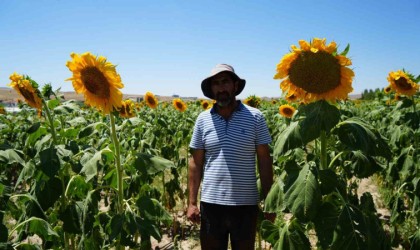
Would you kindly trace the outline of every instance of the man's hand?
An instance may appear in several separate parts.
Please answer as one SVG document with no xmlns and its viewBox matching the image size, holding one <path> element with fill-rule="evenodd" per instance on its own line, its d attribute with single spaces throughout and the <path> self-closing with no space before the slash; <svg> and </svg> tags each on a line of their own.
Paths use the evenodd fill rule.
<svg viewBox="0 0 420 250">
<path fill-rule="evenodd" d="M 200 223 L 200 212 L 198 207 L 196 206 L 198 205 L 191 205 L 191 203 L 188 207 L 187 213 L 187 217 L 191 222 L 196 223 Z"/>
</svg>

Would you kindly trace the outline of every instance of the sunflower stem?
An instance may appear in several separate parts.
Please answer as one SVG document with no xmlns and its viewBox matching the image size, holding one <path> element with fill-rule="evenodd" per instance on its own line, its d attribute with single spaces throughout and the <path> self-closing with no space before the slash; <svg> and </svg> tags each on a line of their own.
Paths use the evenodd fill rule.
<svg viewBox="0 0 420 250">
<path fill-rule="evenodd" d="M 117 174 L 118 195 L 118 204 L 117 209 L 118 213 L 122 213 L 123 209 L 123 170 L 121 166 L 120 155 L 120 147 L 118 138 L 116 132 L 115 123 L 115 119 L 113 114 L 110 114 L 111 129 L 111 133 L 112 139 L 114 145 L 115 151 L 116 166 Z"/>
<path fill-rule="evenodd" d="M 47 115 L 47 118 L 50 124 L 51 129 L 51 133 L 53 138 L 54 145 L 56 145 L 58 144 L 57 141 L 56 133 L 53 120 L 49 109 L 44 99 L 42 97 L 42 101 L 44 108 L 44 109 Z"/>
<path fill-rule="evenodd" d="M 123 170 L 121 166 L 120 155 L 120 147 L 118 138 L 116 133 L 115 120 L 114 116 L 111 112 L 110 116 L 111 128 L 111 133 L 113 144 L 114 144 L 115 152 L 117 178 L 118 194 L 117 212 L 118 214 L 122 214 L 123 210 Z M 120 238 L 119 236 L 116 245 L 116 249 L 118 250 L 123 249 L 121 245 L 120 244 Z"/>
<path fill-rule="evenodd" d="M 47 116 L 48 121 L 50 124 L 51 132 L 53 140 L 54 146 L 58 145 L 58 143 L 55 128 L 53 119 L 50 111 L 47 104 L 44 99 L 45 98 L 41 98 L 44 109 Z M 67 202 L 65 196 L 65 186 L 63 173 L 61 171 L 60 176 L 60 178 L 63 192 L 61 196 L 61 203 L 62 201 L 61 211 L 63 212 L 67 205 Z M 66 249 L 70 249 L 69 243 L 69 239 L 67 233 L 64 233 L 64 242 Z M 73 245 L 71 245 L 71 249 L 73 249 Z"/>
<path fill-rule="evenodd" d="M 327 169 L 327 138 L 325 130 L 321 130 L 321 136 L 320 141 L 321 145 L 321 154 L 320 158 L 321 162 L 321 170 Z"/>
</svg>

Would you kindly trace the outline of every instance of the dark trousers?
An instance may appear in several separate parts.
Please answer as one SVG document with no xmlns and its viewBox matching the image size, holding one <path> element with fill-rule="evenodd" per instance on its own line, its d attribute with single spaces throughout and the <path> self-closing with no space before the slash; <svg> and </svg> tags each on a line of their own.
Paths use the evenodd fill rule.
<svg viewBox="0 0 420 250">
<path fill-rule="evenodd" d="M 202 202 L 200 203 L 201 217 L 201 226 L 200 233 L 201 249 L 206 250 L 224 250 L 228 249 L 228 241 L 230 236 L 232 250 L 254 250 L 255 248 L 256 222 L 257 224 L 258 206 L 256 205 L 252 205 L 230 206 L 213 204 Z"/>
</svg>

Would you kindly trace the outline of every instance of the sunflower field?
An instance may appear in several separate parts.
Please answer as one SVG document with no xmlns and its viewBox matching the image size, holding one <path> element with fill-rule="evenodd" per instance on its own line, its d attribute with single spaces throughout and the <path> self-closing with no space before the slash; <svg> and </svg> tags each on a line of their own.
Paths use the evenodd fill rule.
<svg viewBox="0 0 420 250">
<path fill-rule="evenodd" d="M 160 242 L 165 233 L 173 240 L 174 249 L 179 249 L 177 242 L 192 236 L 198 228 L 187 221 L 185 213 L 188 203 L 188 161 L 190 154 L 188 147 L 196 117 L 216 104 L 211 100 L 185 100 L 176 97 L 170 102 L 161 101 L 151 92 L 146 93 L 142 101 L 123 100 L 121 90 L 124 86 L 115 66 L 101 56 L 73 53 L 67 65 L 71 82 L 76 92 L 84 95 L 84 102 L 65 100 L 48 83 L 42 87 L 30 76 L 11 73 L 9 85 L 23 97 L 25 102 L 20 104 L 21 111 L 16 113 L 0 112 L 0 249 L 152 249 L 152 241 Z M 315 39 L 311 41 L 299 41 L 300 48 L 293 45 L 290 53 L 285 55 L 277 66 L 274 78 L 281 80 L 280 87 L 283 94 L 282 98 L 267 100 L 254 95 L 242 100 L 245 104 L 259 108 L 263 113 L 273 139 L 271 151 L 275 176 L 274 183 L 268 195 L 261 203 L 261 211 L 277 213 L 275 222 L 259 219 L 256 249 L 420 249 L 420 113 L 419 77 L 400 69 L 383 75 L 390 83 L 372 100 L 348 100 L 354 73 L 350 68 L 351 62 L 346 56 L 349 47 L 339 54 L 334 41 L 327 45 L 325 39 Z M 360 183 L 368 179 L 379 189 L 380 205 L 371 192 L 360 192 Z"/>
</svg>

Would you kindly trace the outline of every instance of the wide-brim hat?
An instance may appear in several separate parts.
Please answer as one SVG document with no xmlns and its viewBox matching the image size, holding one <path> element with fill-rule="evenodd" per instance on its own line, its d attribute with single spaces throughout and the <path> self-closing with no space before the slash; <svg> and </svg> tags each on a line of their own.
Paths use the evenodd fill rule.
<svg viewBox="0 0 420 250">
<path fill-rule="evenodd" d="M 223 72 L 229 72 L 233 77 L 233 79 L 238 81 L 238 88 L 235 94 L 236 96 L 240 94 L 244 88 L 245 86 L 246 81 L 245 80 L 240 78 L 235 72 L 232 66 L 231 66 L 227 64 L 218 64 L 211 70 L 211 75 L 202 81 L 201 86 L 202 91 L 204 95 L 205 96 L 211 99 L 214 99 L 213 96 L 211 89 L 211 82 L 213 78 L 214 77 L 219 74 Z"/>
</svg>

